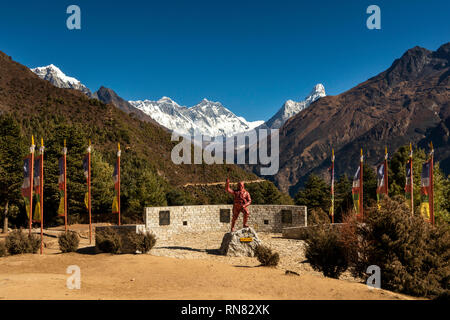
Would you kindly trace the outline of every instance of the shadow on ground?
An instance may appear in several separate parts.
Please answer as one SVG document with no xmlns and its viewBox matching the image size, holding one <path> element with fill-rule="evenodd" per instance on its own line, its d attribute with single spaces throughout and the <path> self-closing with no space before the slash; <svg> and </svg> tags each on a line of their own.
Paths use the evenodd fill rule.
<svg viewBox="0 0 450 320">
<path fill-rule="evenodd" d="M 162 247 L 155 248 L 157 249 L 163 249 L 178 250 L 182 250 L 198 252 L 202 252 L 213 255 L 220 255 L 220 253 L 218 249 L 199 249 L 190 247 L 180 246 L 166 246 Z"/>
<path fill-rule="evenodd" d="M 100 253 L 96 248 L 95 246 L 90 246 L 88 247 L 78 248 L 76 252 L 80 254 L 93 255 Z"/>
</svg>

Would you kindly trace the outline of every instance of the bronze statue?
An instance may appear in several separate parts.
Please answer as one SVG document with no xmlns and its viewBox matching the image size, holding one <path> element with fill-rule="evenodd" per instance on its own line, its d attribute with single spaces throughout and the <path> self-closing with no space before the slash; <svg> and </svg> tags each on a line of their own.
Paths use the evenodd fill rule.
<svg viewBox="0 0 450 320">
<path fill-rule="evenodd" d="M 231 232 L 235 231 L 235 223 L 238 217 L 240 212 L 243 212 L 243 227 L 246 228 L 249 226 L 247 224 L 249 216 L 249 211 L 248 207 L 251 203 L 251 198 L 249 192 L 245 189 L 244 184 L 242 181 L 238 183 L 238 190 L 232 190 L 229 185 L 229 180 L 227 177 L 226 184 L 226 191 L 234 196 L 233 211 L 231 226 Z"/>
</svg>

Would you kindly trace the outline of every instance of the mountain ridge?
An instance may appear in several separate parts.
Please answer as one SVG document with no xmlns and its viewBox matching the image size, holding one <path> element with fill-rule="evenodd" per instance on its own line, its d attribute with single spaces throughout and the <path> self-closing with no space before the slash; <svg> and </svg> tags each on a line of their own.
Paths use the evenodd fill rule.
<svg viewBox="0 0 450 320">
<path fill-rule="evenodd" d="M 334 148 L 336 153 L 336 173 L 353 175 L 358 161 L 360 148 L 364 149 L 365 159 L 369 165 L 375 165 L 383 156 L 386 144 L 391 152 L 410 142 L 416 144 L 425 140 L 433 128 L 446 127 L 450 113 L 450 72 L 449 53 L 450 43 L 446 43 L 437 50 L 433 51 L 418 47 L 410 48 L 386 70 L 349 90 L 336 96 L 326 96 L 314 102 L 307 108 L 288 120 L 280 130 L 280 170 L 273 179 L 282 191 L 290 191 L 291 195 L 295 193 L 309 174 L 314 173 L 326 176 L 326 171 L 330 163 L 331 149 Z M 438 154 L 436 149 L 436 161 L 446 160 L 440 156 L 445 153 Z"/>
<path fill-rule="evenodd" d="M 122 147 L 124 161 L 130 155 L 136 155 L 145 160 L 153 167 L 157 175 L 174 187 L 190 183 L 215 182 L 224 180 L 228 175 L 237 179 L 257 180 L 258 176 L 247 172 L 235 165 L 175 165 L 171 160 L 171 152 L 176 143 L 171 140 L 171 134 L 160 126 L 150 122 L 145 122 L 135 118 L 111 104 L 105 104 L 98 100 L 90 98 L 80 91 L 69 88 L 63 89 L 55 86 L 48 81 L 42 79 L 28 68 L 13 60 L 6 54 L 0 51 L 0 113 L 11 114 L 21 124 L 24 135 L 28 136 L 32 134 L 45 137 L 57 134 L 49 131 L 59 126 L 76 126 L 84 131 L 85 135 L 91 138 L 96 149 L 102 152 L 109 157 L 113 157 L 119 141 Z"/>
<path fill-rule="evenodd" d="M 262 128 L 279 129 L 288 119 L 297 114 L 301 111 L 310 106 L 310 104 L 319 99 L 326 96 L 324 85 L 320 83 L 315 85 L 308 96 L 302 101 L 297 102 L 289 99 L 283 105 L 269 120 L 259 127 Z"/>
<path fill-rule="evenodd" d="M 248 121 L 244 118 L 236 115 L 231 111 L 219 102 L 209 100 L 204 98 L 197 104 L 191 107 L 182 106 L 166 96 L 158 100 L 146 100 L 128 101 L 131 105 L 149 115 L 156 121 L 162 125 L 172 130 L 184 135 L 192 135 L 198 133 L 212 137 L 219 136 L 231 136 L 254 129 L 262 123 L 262 121 Z"/>
</svg>

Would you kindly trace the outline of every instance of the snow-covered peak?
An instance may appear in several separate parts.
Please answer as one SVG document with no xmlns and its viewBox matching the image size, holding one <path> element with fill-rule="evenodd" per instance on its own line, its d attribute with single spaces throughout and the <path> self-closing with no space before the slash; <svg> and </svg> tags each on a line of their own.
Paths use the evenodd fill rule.
<svg viewBox="0 0 450 320">
<path fill-rule="evenodd" d="M 142 101 L 129 101 L 130 104 L 146 113 L 156 121 L 166 127 L 181 134 L 190 135 L 199 133 L 205 135 L 213 137 L 218 136 L 232 136 L 236 134 L 250 130 L 260 125 L 264 121 L 256 121 L 250 122 L 241 117 L 237 116 L 219 102 L 211 101 L 205 98 L 196 105 L 189 108 L 180 106 L 171 99 L 164 97 L 157 101 L 146 100 Z"/>
<path fill-rule="evenodd" d="M 51 64 L 47 66 L 29 69 L 34 73 L 42 79 L 48 81 L 57 87 L 62 88 L 66 88 L 78 90 L 84 93 L 89 96 L 92 95 L 90 90 L 78 80 L 76 78 L 68 76 L 61 71 L 57 66 Z"/>
<path fill-rule="evenodd" d="M 157 102 L 162 103 L 172 103 L 170 104 L 176 103 L 169 97 L 164 96 L 157 101 Z"/>
<path fill-rule="evenodd" d="M 281 127 L 289 118 L 295 115 L 306 108 L 312 103 L 322 97 L 326 96 L 325 89 L 323 85 L 319 83 L 315 85 L 308 96 L 302 101 L 297 102 L 292 100 L 287 100 L 276 114 L 263 125 L 267 127 L 273 129 L 277 129 Z"/>
<path fill-rule="evenodd" d="M 305 101 L 311 103 L 322 97 L 326 96 L 325 88 L 324 88 L 323 84 L 319 84 L 321 83 L 317 84 L 316 84 L 309 94 L 310 95 L 305 98 Z"/>
</svg>

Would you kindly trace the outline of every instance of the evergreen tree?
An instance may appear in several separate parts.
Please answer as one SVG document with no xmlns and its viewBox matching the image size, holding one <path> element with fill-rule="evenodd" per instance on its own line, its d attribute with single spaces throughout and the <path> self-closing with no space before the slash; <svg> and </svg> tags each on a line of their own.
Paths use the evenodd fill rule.
<svg viewBox="0 0 450 320">
<path fill-rule="evenodd" d="M 377 199 L 376 196 L 377 183 L 376 168 L 373 167 L 365 163 L 363 167 L 363 193 L 364 207 L 372 206 L 371 205 L 371 203 Z"/>
<path fill-rule="evenodd" d="M 340 176 L 335 186 L 335 222 L 339 222 L 342 221 L 344 215 L 349 212 L 352 208 L 352 184 L 350 180 L 346 174 Z"/>
<path fill-rule="evenodd" d="M 26 148 L 24 139 L 22 136 L 19 124 L 11 115 L 0 115 L 0 204 L 3 208 L 2 212 L 3 218 L 3 229 L 6 233 L 8 229 L 8 218 L 13 212 L 17 218 L 18 210 L 12 210 L 11 207 L 15 209 L 19 206 L 24 208 L 21 193 L 21 184 L 23 181 L 23 159 L 26 154 Z"/>
<path fill-rule="evenodd" d="M 449 179 L 445 177 L 439 167 L 439 163 L 435 162 L 434 167 L 434 210 L 436 223 L 450 222 L 450 209 L 449 204 L 450 184 Z M 407 162 L 409 158 L 409 146 L 403 146 L 396 151 L 389 162 L 389 195 L 392 197 L 398 195 L 404 196 L 405 194 L 404 188 L 405 184 L 406 176 L 405 170 Z M 419 214 L 419 208 L 421 200 L 421 186 L 420 188 L 421 179 L 422 165 L 428 158 L 428 156 L 423 149 L 415 149 L 413 153 L 413 181 L 415 214 Z"/>
<path fill-rule="evenodd" d="M 176 188 L 178 189 L 174 189 L 168 192 L 166 195 L 167 204 L 170 206 L 177 206 L 186 205 L 187 203 L 186 196 L 183 190 Z"/>
<path fill-rule="evenodd" d="M 112 205 L 114 194 L 114 182 L 112 177 L 114 169 L 112 165 L 104 161 L 102 154 L 98 151 L 94 150 L 91 154 L 91 196 L 92 216 L 95 216 L 94 221 L 114 221 L 115 217 L 111 217 Z"/>
<path fill-rule="evenodd" d="M 123 212 L 123 220 L 125 224 L 127 221 L 134 222 L 142 221 L 144 207 L 153 206 L 163 206 L 167 205 L 165 186 L 163 181 L 148 164 L 145 160 L 140 159 L 131 152 L 122 152 L 121 164 L 121 212 Z"/>
<path fill-rule="evenodd" d="M 321 178 L 316 175 L 311 174 L 308 178 L 303 189 L 299 190 L 299 191 L 295 197 L 295 205 L 304 205 L 308 207 L 308 209 L 317 208 L 321 208 L 323 211 L 328 212 L 331 204 L 330 196 L 330 186 Z"/>
<path fill-rule="evenodd" d="M 69 223 L 88 222 L 88 212 L 84 203 L 84 197 L 87 190 L 87 184 L 83 169 L 82 162 L 85 155 L 88 144 L 88 140 L 82 129 L 77 126 L 67 125 L 63 124 L 55 127 L 48 134 L 44 142 L 46 147 L 44 157 L 44 200 L 45 204 L 44 208 L 45 224 L 60 224 L 64 221 L 57 216 L 57 210 L 60 202 L 58 184 L 59 169 L 58 166 L 58 160 L 62 155 L 62 150 L 64 146 L 64 139 L 66 139 L 68 152 L 67 153 L 67 205 L 68 219 Z M 91 158 L 91 168 L 93 166 Z"/>
</svg>

